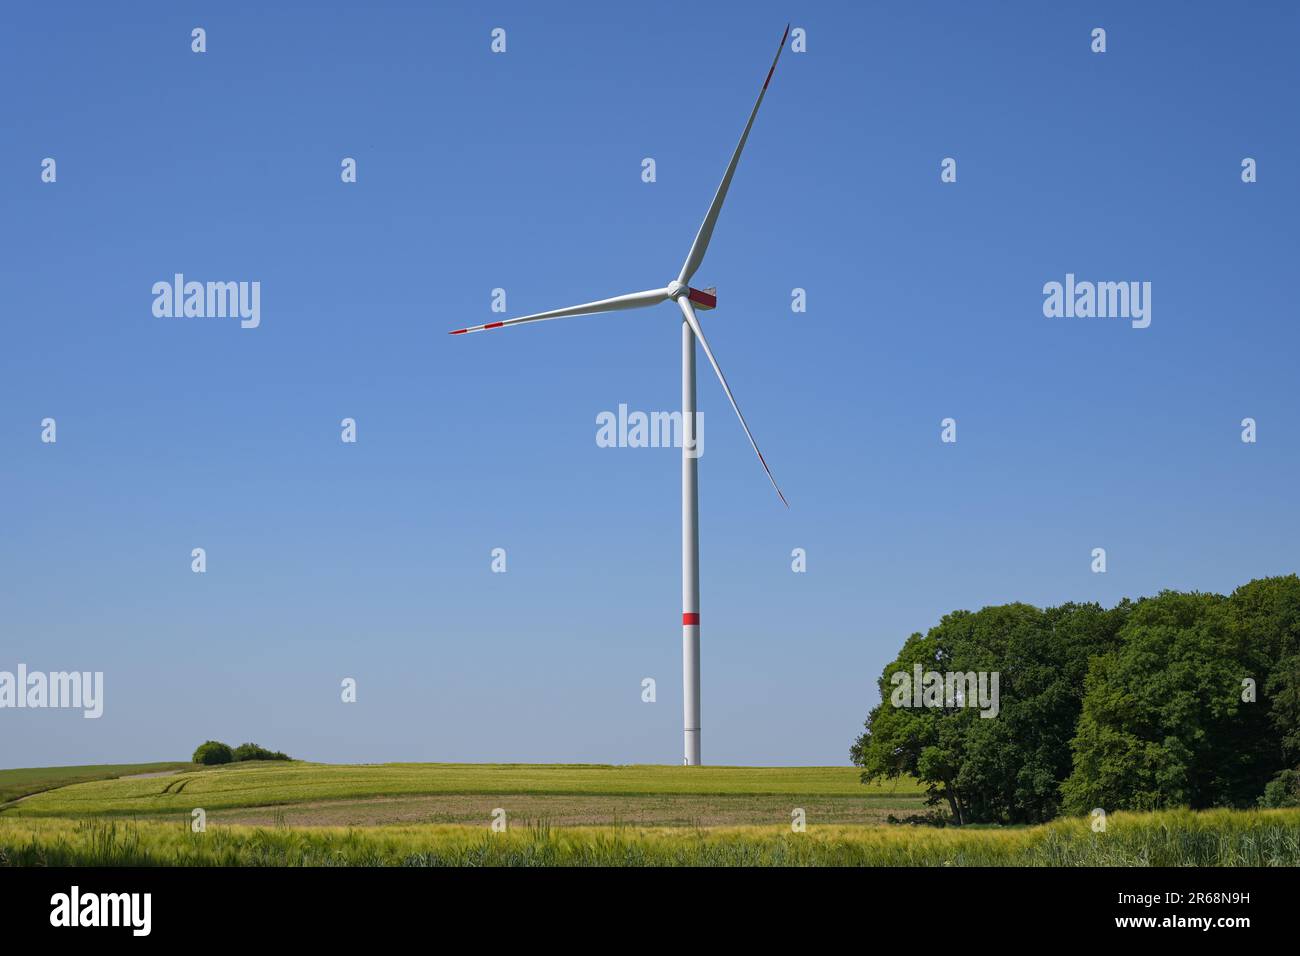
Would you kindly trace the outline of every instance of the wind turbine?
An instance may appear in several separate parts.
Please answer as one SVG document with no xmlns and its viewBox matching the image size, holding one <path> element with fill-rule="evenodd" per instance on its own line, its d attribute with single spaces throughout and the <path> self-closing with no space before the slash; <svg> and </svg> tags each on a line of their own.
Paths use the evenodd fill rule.
<svg viewBox="0 0 1300 956">
<path fill-rule="evenodd" d="M 702 263 L 741 155 L 790 31 L 787 24 L 781 43 L 720 184 L 677 278 L 662 288 L 633 293 L 453 331 L 448 334 L 457 335 L 498 329 L 539 321 L 647 307 L 672 299 L 682 312 L 681 338 L 682 346 L 682 583 L 684 762 L 688 766 L 701 764 L 700 691 L 700 625 L 698 507 L 698 454 L 693 454 L 695 443 L 696 409 L 696 341 L 702 348 L 780 500 L 789 508 L 742 414 L 694 311 L 697 306 L 702 311 L 716 308 L 716 289 L 695 290 L 688 284 Z"/>
</svg>

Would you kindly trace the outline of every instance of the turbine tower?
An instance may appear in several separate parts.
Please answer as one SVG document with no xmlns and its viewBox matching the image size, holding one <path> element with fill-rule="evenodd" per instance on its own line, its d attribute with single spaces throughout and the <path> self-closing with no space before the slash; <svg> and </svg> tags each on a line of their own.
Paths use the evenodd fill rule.
<svg viewBox="0 0 1300 956">
<path fill-rule="evenodd" d="M 781 43 L 718 188 L 677 278 L 664 287 L 452 331 L 452 336 L 491 330 L 532 322 L 647 307 L 672 299 L 681 311 L 682 377 L 682 608 L 684 764 L 701 764 L 700 686 L 700 608 L 698 508 L 698 455 L 695 451 L 696 429 L 696 342 L 702 348 L 767 475 L 783 504 L 787 504 L 748 426 L 699 323 L 696 312 L 716 308 L 715 289 L 699 290 L 688 285 L 702 263 L 741 155 L 790 31 L 787 24 Z"/>
</svg>

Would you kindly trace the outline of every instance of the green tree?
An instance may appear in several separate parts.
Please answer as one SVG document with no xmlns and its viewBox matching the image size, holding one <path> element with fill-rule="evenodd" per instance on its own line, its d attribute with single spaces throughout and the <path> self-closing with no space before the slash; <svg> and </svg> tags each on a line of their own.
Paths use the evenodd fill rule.
<svg viewBox="0 0 1300 956">
<path fill-rule="evenodd" d="M 254 743 L 243 743 L 234 749 L 233 758 L 236 762 L 263 760 L 291 760 L 286 754 L 277 751 L 273 752 Z"/>
<path fill-rule="evenodd" d="M 1236 590 L 1229 599 L 1240 638 L 1241 652 L 1246 663 L 1244 676 L 1254 680 L 1258 696 L 1254 725 L 1244 729 L 1240 743 L 1251 751 L 1263 769 L 1276 774 L 1271 800 L 1280 799 L 1279 794 L 1290 794 L 1289 799 L 1297 799 L 1300 762 L 1300 577 L 1292 575 L 1254 580 Z"/>
<path fill-rule="evenodd" d="M 1119 627 L 1130 609 L 1127 603 L 1109 612 L 1094 604 L 1071 604 L 1043 611 L 1023 603 L 950 613 L 925 635 L 913 634 L 879 679 L 881 703 L 868 714 L 866 730 L 849 751 L 852 761 L 863 769 L 863 782 L 912 775 L 925 782 L 931 804 L 947 804 L 954 821 L 1015 823 L 1048 820 L 1060 810 L 1060 786 L 1072 768 L 1070 744 L 1082 705 L 1083 683 L 1092 656 L 1105 653 L 1117 645 Z M 998 707 L 996 716 L 981 717 L 979 709 L 945 701 L 941 707 L 898 706 L 894 699 L 894 674 L 913 674 L 918 663 L 923 671 L 998 674 Z"/>
<path fill-rule="evenodd" d="M 1300 577 L 1293 575 L 1254 580 L 1228 596 L 1170 591 L 1107 611 L 1094 604 L 1068 604 L 1043 611 L 1019 603 L 949 614 L 925 635 L 914 633 L 878 679 L 881 699 L 849 753 L 866 782 L 912 774 L 926 784 L 931 804 L 946 804 L 955 822 L 1036 822 L 1066 811 L 1082 814 L 1097 806 L 1112 809 L 1270 805 L 1299 798 L 1300 782 Z M 996 718 L 981 717 L 978 710 L 946 699 L 918 708 L 893 699 L 896 674 L 913 674 L 918 666 L 922 672 L 998 672 L 1000 701 Z"/>
<path fill-rule="evenodd" d="M 1259 802 L 1261 807 L 1270 808 L 1281 808 L 1300 807 L 1300 771 L 1285 769 L 1278 773 L 1276 777 L 1266 785 L 1264 793 Z"/>
<path fill-rule="evenodd" d="M 1117 647 L 1119 629 L 1129 610 L 1128 602 L 1108 611 L 1095 604 L 1069 604 L 1028 615 L 1022 611 L 1012 616 L 983 613 L 985 619 L 972 629 L 968 639 L 982 652 L 985 666 L 1000 669 L 1001 708 L 997 719 L 980 719 L 970 723 L 966 739 L 966 760 L 956 780 L 961 791 L 981 797 L 975 819 L 1006 823 L 1041 822 L 1059 814 L 1062 783 L 1072 771 L 1071 744 L 1082 707 L 1084 683 L 1091 659 Z"/>
<path fill-rule="evenodd" d="M 878 681 L 881 703 L 870 712 L 865 723 L 866 730 L 851 747 L 850 756 L 854 764 L 862 768 L 861 778 L 864 783 L 912 775 L 927 784 L 928 803 L 932 805 L 946 801 L 955 821 L 962 822 L 962 808 L 956 788 L 956 774 L 960 767 L 960 756 L 946 751 L 939 744 L 941 712 L 935 709 L 892 706 L 890 700 L 894 688 L 890 678 L 896 673 L 912 674 L 915 663 L 929 671 L 941 657 L 936 627 L 927 636 L 916 632 L 908 638 L 895 660 L 887 666 Z"/>
<path fill-rule="evenodd" d="M 1235 621 L 1232 605 L 1221 595 L 1167 591 L 1134 604 L 1120 632 L 1118 649 L 1092 661 L 1073 749 L 1074 769 L 1062 789 L 1066 810 L 1081 814 L 1093 809 L 1147 809 L 1183 805 L 1197 808 L 1246 805 L 1258 797 L 1268 776 L 1259 756 L 1269 743 L 1257 745 L 1251 737 L 1267 734 L 1266 711 L 1242 700 L 1242 680 L 1250 667 L 1250 644 Z"/>
<path fill-rule="evenodd" d="M 217 741 L 209 740 L 201 744 L 193 754 L 192 761 L 197 764 L 208 765 L 216 765 L 230 763 L 234 759 L 232 750 L 227 744 Z"/>
</svg>

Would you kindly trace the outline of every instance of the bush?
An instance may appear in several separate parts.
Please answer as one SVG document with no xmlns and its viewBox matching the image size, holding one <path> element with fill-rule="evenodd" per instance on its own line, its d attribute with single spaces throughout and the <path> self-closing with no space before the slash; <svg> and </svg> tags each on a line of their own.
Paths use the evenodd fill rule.
<svg viewBox="0 0 1300 956">
<path fill-rule="evenodd" d="M 238 761 L 267 760 L 291 760 L 284 752 L 274 752 L 266 749 L 254 743 L 243 743 L 233 750 L 233 760 Z"/>
<path fill-rule="evenodd" d="M 1280 772 L 1265 788 L 1264 793 L 1259 802 L 1263 808 L 1277 808 L 1300 807 L 1300 771 L 1288 769 Z"/>
<path fill-rule="evenodd" d="M 227 744 L 217 741 L 209 740 L 200 745 L 194 753 L 192 759 L 194 763 L 205 765 L 216 765 L 229 763 L 236 759 L 232 750 Z"/>
</svg>

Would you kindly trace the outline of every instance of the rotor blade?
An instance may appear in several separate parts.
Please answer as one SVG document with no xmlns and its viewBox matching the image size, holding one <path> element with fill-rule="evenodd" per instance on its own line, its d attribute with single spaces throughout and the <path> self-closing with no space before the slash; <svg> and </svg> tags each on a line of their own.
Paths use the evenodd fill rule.
<svg viewBox="0 0 1300 956">
<path fill-rule="evenodd" d="M 448 334 L 455 335 L 502 328 L 525 323 L 567 317 L 630 309 L 651 306 L 665 301 L 668 297 L 668 289 L 656 289 L 624 295 L 583 304 L 452 331 Z"/>
<path fill-rule="evenodd" d="M 676 300 L 684 316 L 714 369 L 725 393 L 737 415 L 743 428 L 767 475 L 782 502 L 788 508 L 788 503 L 776 482 L 748 427 L 721 369 L 711 350 L 691 305 L 686 296 L 679 296 Z"/>
<path fill-rule="evenodd" d="M 790 27 L 788 23 L 777 53 L 742 134 L 704 220 L 699 230 L 678 278 L 684 284 L 688 284 L 691 278 L 702 263 L 716 223 L 742 152 L 788 36 Z"/>
</svg>

